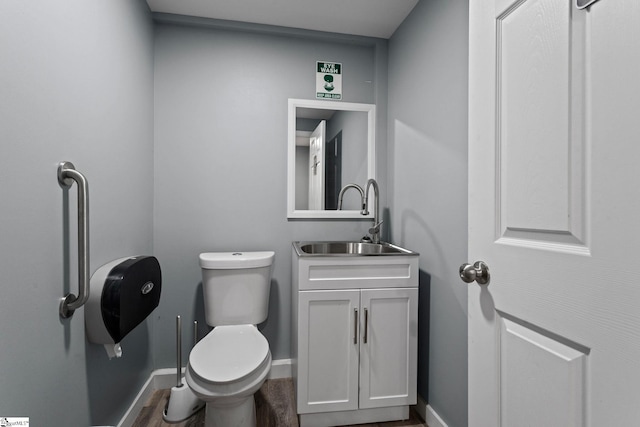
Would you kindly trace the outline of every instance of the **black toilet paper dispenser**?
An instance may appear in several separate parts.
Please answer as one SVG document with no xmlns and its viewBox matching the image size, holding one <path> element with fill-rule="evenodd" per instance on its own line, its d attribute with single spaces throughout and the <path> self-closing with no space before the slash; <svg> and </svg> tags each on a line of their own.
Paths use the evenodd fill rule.
<svg viewBox="0 0 640 427">
<path fill-rule="evenodd" d="M 99 268 L 92 276 L 90 282 L 90 295 L 85 307 L 85 329 L 90 342 L 104 345 L 109 357 L 119 357 L 123 354 L 120 345 L 121 340 L 138 325 L 149 316 L 159 303 L 161 291 L 161 270 L 158 260 L 152 256 L 137 256 L 118 259 L 110 262 Z"/>
</svg>

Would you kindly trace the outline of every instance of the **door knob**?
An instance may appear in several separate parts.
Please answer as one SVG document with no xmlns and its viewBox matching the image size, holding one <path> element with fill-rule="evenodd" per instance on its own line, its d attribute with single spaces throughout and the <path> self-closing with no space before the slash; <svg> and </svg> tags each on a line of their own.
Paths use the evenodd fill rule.
<svg viewBox="0 0 640 427">
<path fill-rule="evenodd" d="M 464 263 L 466 264 L 461 265 L 459 271 L 460 277 L 463 281 L 467 283 L 471 283 L 475 281 L 479 284 L 483 285 L 488 283 L 490 278 L 489 269 L 486 263 L 482 261 L 476 261 L 473 265 Z"/>
</svg>

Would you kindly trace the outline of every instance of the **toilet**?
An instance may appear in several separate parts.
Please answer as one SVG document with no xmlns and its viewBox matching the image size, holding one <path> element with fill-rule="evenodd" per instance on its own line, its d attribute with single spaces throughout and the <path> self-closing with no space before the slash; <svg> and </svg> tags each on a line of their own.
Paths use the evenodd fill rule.
<svg viewBox="0 0 640 427">
<path fill-rule="evenodd" d="M 255 252 L 202 253 L 199 257 L 203 280 L 203 288 L 206 323 L 215 328 L 198 342 L 190 353 L 185 375 L 187 384 L 199 398 L 206 402 L 205 427 L 256 427 L 254 395 L 261 387 L 270 371 L 272 358 L 267 340 L 255 326 L 267 319 L 272 266 L 275 255 L 273 251 Z"/>
</svg>

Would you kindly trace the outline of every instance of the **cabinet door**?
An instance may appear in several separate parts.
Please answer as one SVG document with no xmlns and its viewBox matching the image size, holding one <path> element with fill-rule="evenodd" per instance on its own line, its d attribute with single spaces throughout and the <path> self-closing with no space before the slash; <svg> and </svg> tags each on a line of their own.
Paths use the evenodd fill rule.
<svg viewBox="0 0 640 427">
<path fill-rule="evenodd" d="M 417 395 L 417 314 L 418 288 L 394 288 L 392 289 L 366 289 L 361 291 L 361 307 L 360 384 L 361 385 L 359 408 L 369 408 L 415 404 Z"/>
<path fill-rule="evenodd" d="M 297 410 L 299 414 L 319 412 L 353 410 L 358 408 L 358 367 L 359 359 L 358 352 L 360 341 L 358 337 L 359 290 L 337 290 L 333 291 L 299 291 L 298 369 L 297 388 Z"/>
</svg>

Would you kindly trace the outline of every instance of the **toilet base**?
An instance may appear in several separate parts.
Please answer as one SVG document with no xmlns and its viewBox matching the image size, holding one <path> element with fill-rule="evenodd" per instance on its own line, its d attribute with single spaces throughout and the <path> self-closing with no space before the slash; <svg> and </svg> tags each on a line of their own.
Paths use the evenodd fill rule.
<svg viewBox="0 0 640 427">
<path fill-rule="evenodd" d="M 256 416 L 254 394 L 247 397 L 232 399 L 228 399 L 206 402 L 205 427 L 256 427 Z"/>
</svg>

